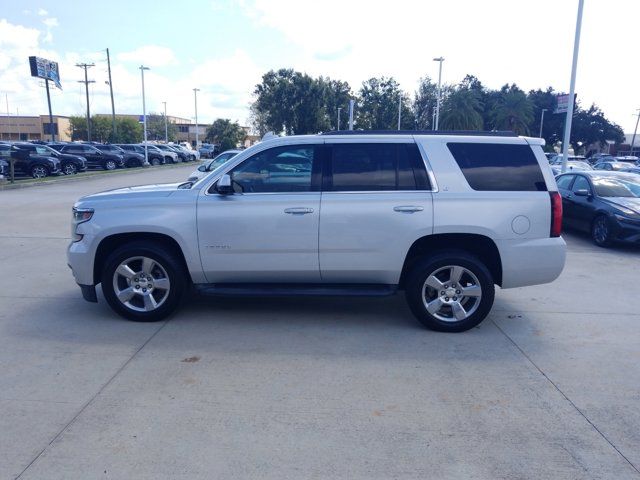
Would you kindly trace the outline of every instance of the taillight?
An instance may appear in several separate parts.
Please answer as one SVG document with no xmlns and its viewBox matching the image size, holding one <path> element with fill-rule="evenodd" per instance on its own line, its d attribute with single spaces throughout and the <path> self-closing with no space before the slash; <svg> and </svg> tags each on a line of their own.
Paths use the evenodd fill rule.
<svg viewBox="0 0 640 480">
<path fill-rule="evenodd" d="M 551 204 L 551 218 L 550 237 L 559 237 L 561 233 L 562 227 L 562 198 L 559 192 L 549 192 L 550 196 Z"/>
</svg>

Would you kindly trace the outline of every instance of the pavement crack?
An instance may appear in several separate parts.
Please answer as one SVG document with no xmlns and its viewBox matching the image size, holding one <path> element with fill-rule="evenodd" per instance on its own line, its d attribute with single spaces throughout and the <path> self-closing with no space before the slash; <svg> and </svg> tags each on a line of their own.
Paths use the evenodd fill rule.
<svg viewBox="0 0 640 480">
<path fill-rule="evenodd" d="M 635 471 L 640 475 L 640 471 L 616 446 L 586 415 L 558 386 L 533 360 L 496 322 L 493 319 L 492 322 L 495 326 L 517 349 L 527 360 L 556 390 L 584 419 Z"/>
<path fill-rule="evenodd" d="M 15 480 L 20 479 L 25 472 L 43 455 L 50 446 L 54 444 L 57 439 L 64 433 L 95 400 L 115 379 L 130 363 L 151 340 L 168 324 L 170 320 L 166 320 L 160 326 L 116 371 L 98 390 L 80 409 L 71 419 L 27 465 L 15 478 Z"/>
</svg>

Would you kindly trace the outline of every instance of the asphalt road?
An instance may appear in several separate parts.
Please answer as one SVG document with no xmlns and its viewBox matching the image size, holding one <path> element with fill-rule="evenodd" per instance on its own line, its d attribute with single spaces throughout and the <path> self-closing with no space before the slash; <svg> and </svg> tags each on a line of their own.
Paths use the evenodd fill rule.
<svg viewBox="0 0 640 480">
<path fill-rule="evenodd" d="M 82 181 L 0 192 L 0 479 L 176 479 L 503 479 L 640 479 L 640 301 L 637 290 L 640 250 L 632 248 L 598 249 L 582 236 L 568 234 L 568 266 L 554 284 L 497 292 L 494 310 L 481 326 L 463 334 L 441 334 L 422 329 L 412 317 L 401 296 L 381 299 L 194 299 L 171 320 L 153 324 L 130 323 L 115 316 L 102 299 L 98 304 L 84 303 L 66 265 L 65 249 L 69 239 L 70 209 L 75 199 L 83 194 L 127 185 L 184 180 L 194 165 L 181 168 L 147 170 L 129 175 L 101 176 Z"/>
</svg>

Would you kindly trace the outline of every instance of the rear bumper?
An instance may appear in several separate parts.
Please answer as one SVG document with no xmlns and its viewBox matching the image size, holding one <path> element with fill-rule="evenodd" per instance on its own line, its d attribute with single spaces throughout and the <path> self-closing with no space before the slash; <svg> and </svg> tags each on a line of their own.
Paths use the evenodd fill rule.
<svg viewBox="0 0 640 480">
<path fill-rule="evenodd" d="M 566 244 L 561 237 L 554 238 L 511 240 L 497 240 L 496 244 L 500 253 L 502 265 L 502 288 L 510 288 L 549 283 L 558 278 L 564 268 L 566 256 Z"/>
</svg>

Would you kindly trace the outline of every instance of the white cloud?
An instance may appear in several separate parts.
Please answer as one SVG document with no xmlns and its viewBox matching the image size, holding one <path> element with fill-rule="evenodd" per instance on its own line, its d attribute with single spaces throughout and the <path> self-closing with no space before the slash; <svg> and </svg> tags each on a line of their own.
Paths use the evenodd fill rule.
<svg viewBox="0 0 640 480">
<path fill-rule="evenodd" d="M 40 8 L 39 10 L 38 8 L 37 14 L 40 16 L 47 16 L 48 14 L 47 10 Z"/>
<path fill-rule="evenodd" d="M 116 56 L 119 61 L 141 64 L 152 67 L 162 67 L 171 65 L 175 65 L 179 63 L 173 51 L 169 48 L 156 45 L 144 45 L 132 51 L 120 53 Z"/>
<path fill-rule="evenodd" d="M 42 23 L 49 28 L 59 26 L 59 24 L 57 18 L 51 17 L 50 18 L 46 18 Z"/>
</svg>

